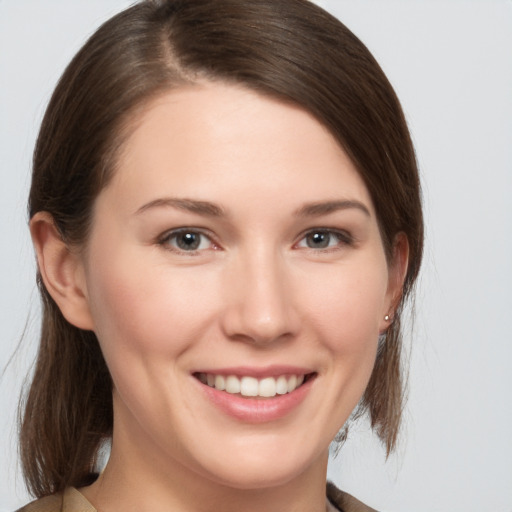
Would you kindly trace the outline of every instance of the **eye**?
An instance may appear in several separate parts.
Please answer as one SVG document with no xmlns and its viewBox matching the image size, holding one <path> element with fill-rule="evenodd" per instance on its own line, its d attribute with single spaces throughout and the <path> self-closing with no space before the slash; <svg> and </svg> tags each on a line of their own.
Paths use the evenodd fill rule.
<svg viewBox="0 0 512 512">
<path fill-rule="evenodd" d="M 297 244 L 298 247 L 312 249 L 332 249 L 344 245 L 350 245 L 352 242 L 352 238 L 346 233 L 325 229 L 319 229 L 308 232 Z"/>
<path fill-rule="evenodd" d="M 215 244 L 212 241 L 207 235 L 197 230 L 189 229 L 179 229 L 168 232 L 161 238 L 159 240 L 159 244 L 167 248 L 181 252 L 194 252 L 216 248 Z"/>
</svg>

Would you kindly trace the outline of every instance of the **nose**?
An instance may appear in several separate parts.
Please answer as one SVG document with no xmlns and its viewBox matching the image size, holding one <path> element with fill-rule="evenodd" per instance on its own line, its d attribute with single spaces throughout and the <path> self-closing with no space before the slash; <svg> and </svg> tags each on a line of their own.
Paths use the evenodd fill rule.
<svg viewBox="0 0 512 512">
<path fill-rule="evenodd" d="M 260 344 L 266 344 L 296 336 L 300 325 L 300 318 L 294 300 L 291 274 L 286 267 L 286 262 L 274 254 L 263 251 L 257 251 L 247 257 L 240 257 L 234 264 L 226 278 L 226 307 L 222 316 L 222 325 L 224 332 L 230 339 Z"/>
</svg>

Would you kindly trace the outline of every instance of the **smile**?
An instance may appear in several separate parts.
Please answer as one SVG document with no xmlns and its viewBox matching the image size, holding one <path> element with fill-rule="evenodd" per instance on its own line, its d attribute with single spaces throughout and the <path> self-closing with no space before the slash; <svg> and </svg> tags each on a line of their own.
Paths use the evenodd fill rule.
<svg viewBox="0 0 512 512">
<path fill-rule="evenodd" d="M 278 420 L 287 416 L 297 409 L 310 393 L 318 376 L 317 372 L 296 367 L 284 366 L 273 366 L 275 367 L 259 368 L 243 367 L 196 371 L 192 375 L 199 385 L 203 396 L 220 411 L 242 422 L 255 424 Z"/>
<path fill-rule="evenodd" d="M 303 374 L 295 375 L 283 375 L 276 377 L 265 377 L 260 379 L 250 376 L 220 375 L 208 373 L 199 373 L 194 375 L 203 383 L 219 391 L 224 391 L 231 394 L 239 394 L 245 397 L 261 397 L 268 398 L 293 392 L 304 383 L 308 376 Z"/>
</svg>

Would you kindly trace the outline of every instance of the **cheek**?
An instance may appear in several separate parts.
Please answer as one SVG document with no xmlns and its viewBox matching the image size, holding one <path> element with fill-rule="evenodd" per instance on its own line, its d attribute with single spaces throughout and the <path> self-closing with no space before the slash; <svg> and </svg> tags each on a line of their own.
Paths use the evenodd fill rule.
<svg viewBox="0 0 512 512">
<path fill-rule="evenodd" d="M 89 302 L 95 325 L 95 331 L 109 365 L 115 365 L 115 358 L 126 358 L 129 354 L 137 355 L 141 363 L 150 355 L 166 357 L 174 356 L 184 351 L 196 339 L 208 317 L 210 308 L 203 297 L 204 283 L 197 279 L 190 279 L 186 272 L 171 272 L 167 266 L 137 265 L 137 258 L 124 257 L 110 258 L 108 266 L 96 266 L 89 276 Z"/>
<path fill-rule="evenodd" d="M 387 286 L 387 271 L 385 265 L 372 266 L 366 265 L 333 270 L 320 281 L 312 282 L 315 286 L 310 288 L 303 296 L 307 302 L 312 324 L 317 331 L 323 333 L 322 338 L 323 342 L 333 354 L 365 354 L 368 350 L 374 351 L 378 339 L 381 320 L 385 306 Z"/>
</svg>

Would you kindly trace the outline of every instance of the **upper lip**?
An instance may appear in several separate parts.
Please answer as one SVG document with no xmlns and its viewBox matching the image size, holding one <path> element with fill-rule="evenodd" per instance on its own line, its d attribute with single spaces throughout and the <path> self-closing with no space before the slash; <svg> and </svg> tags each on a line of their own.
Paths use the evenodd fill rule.
<svg viewBox="0 0 512 512">
<path fill-rule="evenodd" d="M 242 366 L 218 368 L 202 368 L 194 371 L 193 374 L 203 373 L 208 374 L 229 376 L 227 375 L 232 375 L 241 377 L 246 376 L 257 378 L 274 377 L 278 377 L 284 375 L 307 375 L 315 372 L 310 368 L 287 365 L 269 365 L 271 366 L 259 367 Z"/>
</svg>

